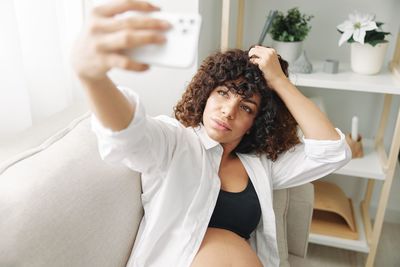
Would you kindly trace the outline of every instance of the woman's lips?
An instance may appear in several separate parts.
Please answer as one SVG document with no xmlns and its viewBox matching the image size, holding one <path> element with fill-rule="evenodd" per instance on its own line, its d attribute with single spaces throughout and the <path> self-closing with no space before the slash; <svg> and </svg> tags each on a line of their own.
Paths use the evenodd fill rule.
<svg viewBox="0 0 400 267">
<path fill-rule="evenodd" d="M 231 131 L 231 130 L 230 126 L 226 123 L 220 120 L 216 119 L 212 119 L 212 120 L 214 123 L 216 128 L 221 130 L 230 131 Z"/>
</svg>

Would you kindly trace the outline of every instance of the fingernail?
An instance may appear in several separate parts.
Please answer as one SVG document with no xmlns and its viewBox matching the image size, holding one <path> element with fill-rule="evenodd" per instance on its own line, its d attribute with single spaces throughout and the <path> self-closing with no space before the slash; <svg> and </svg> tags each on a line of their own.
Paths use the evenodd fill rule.
<svg viewBox="0 0 400 267">
<path fill-rule="evenodd" d="M 161 10 L 161 8 L 152 4 L 150 4 L 153 9 L 153 10 L 157 11 Z"/>
<path fill-rule="evenodd" d="M 171 25 L 170 23 L 166 21 L 162 21 L 161 24 L 162 28 L 167 29 L 171 28 L 172 27 L 172 23 Z"/>
<path fill-rule="evenodd" d="M 165 42 L 166 41 L 166 37 L 164 36 L 158 36 L 157 39 L 159 42 Z"/>
</svg>

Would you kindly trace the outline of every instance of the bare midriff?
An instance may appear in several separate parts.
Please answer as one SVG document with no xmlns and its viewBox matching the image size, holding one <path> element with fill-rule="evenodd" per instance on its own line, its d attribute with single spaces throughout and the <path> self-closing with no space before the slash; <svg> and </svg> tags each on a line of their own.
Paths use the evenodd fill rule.
<svg viewBox="0 0 400 267">
<path fill-rule="evenodd" d="M 231 231 L 223 229 L 209 227 L 205 235 L 201 245 L 190 267 L 263 267 L 262 264 L 248 242 L 243 238 Z"/>
</svg>

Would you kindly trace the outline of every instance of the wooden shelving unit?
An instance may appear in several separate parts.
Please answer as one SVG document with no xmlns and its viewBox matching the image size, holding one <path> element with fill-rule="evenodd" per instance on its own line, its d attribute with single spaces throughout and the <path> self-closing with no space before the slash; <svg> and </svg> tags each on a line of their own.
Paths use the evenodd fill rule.
<svg viewBox="0 0 400 267">
<path fill-rule="evenodd" d="M 363 93 L 375 93 L 384 95 L 384 102 L 379 127 L 374 139 L 363 139 L 364 151 L 364 157 L 352 160 L 344 167 L 336 172 L 336 174 L 360 177 L 368 179 L 366 192 L 362 201 L 354 204 L 355 219 L 360 236 L 358 240 L 353 240 L 314 234 L 310 234 L 308 242 L 367 253 L 368 255 L 365 266 L 372 267 L 373 265 L 382 228 L 386 206 L 388 201 L 390 189 L 396 168 L 399 164 L 397 160 L 400 146 L 400 107 L 397 113 L 396 122 L 390 148 L 386 154 L 383 141 L 391 106 L 393 95 L 400 95 L 400 84 L 388 69 L 384 70 L 379 74 L 369 76 L 356 74 L 351 71 L 349 65 L 341 64 L 339 73 L 335 74 L 322 73 L 322 62 L 313 62 L 314 71 L 310 74 L 292 74 L 290 78 L 297 87 L 305 87 L 318 88 L 318 90 L 338 90 L 353 91 Z M 221 36 L 221 51 L 228 49 L 230 13 L 230 0 L 223 0 L 223 10 Z M 374 224 L 371 223 L 371 218 L 369 211 L 375 180 L 383 183 L 379 197 L 377 212 L 375 217 Z M 236 36 L 243 37 L 243 26 L 244 0 L 239 0 L 236 30 Z M 241 40 L 236 38 L 236 48 L 242 48 Z"/>
<path fill-rule="evenodd" d="M 360 158 L 354 159 L 343 168 L 335 172 L 338 174 L 359 177 L 369 179 L 367 188 L 363 200 L 354 207 L 355 217 L 360 234 L 359 240 L 351 240 L 326 236 L 322 235 L 310 234 L 309 242 L 352 250 L 367 253 L 368 255 L 366 266 L 373 266 L 373 264 L 380 235 L 391 185 L 395 170 L 398 166 L 397 157 L 400 145 L 400 110 L 398 110 L 397 120 L 390 148 L 388 155 L 385 151 L 383 142 L 383 138 L 387 123 L 391 102 L 393 95 L 400 95 L 400 84 L 387 69 L 383 70 L 380 74 L 368 76 L 353 73 L 350 69 L 349 65 L 344 65 L 338 74 L 327 74 L 322 72 L 322 63 L 318 62 L 313 63 L 315 71 L 311 74 L 296 74 L 292 75 L 291 79 L 294 84 L 300 87 L 302 86 L 320 88 L 323 90 L 331 89 L 384 94 L 385 98 L 379 128 L 374 140 L 363 140 L 364 150 L 364 157 Z M 369 210 L 370 202 L 375 180 L 381 180 L 383 184 L 380 195 L 377 212 L 374 224 L 372 225 Z"/>
</svg>

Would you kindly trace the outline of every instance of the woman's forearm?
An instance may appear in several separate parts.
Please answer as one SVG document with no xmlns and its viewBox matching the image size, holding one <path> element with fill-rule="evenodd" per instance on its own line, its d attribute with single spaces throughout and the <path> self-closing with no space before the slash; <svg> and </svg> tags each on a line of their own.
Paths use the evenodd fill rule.
<svg viewBox="0 0 400 267">
<path fill-rule="evenodd" d="M 306 97 L 287 79 L 280 79 L 271 85 L 284 102 L 299 125 L 305 137 L 310 139 L 323 140 L 337 140 L 341 137 L 339 135 L 330 121 L 326 116 L 311 100 Z"/>
<path fill-rule="evenodd" d="M 108 128 L 114 131 L 119 131 L 124 129 L 127 127 L 134 117 L 134 112 L 135 108 L 133 104 L 130 103 L 120 90 L 118 90 L 111 80 L 105 75 L 104 78 L 94 80 L 94 79 L 79 78 L 82 83 L 89 100 L 90 109 L 100 121 L 104 127 Z"/>
</svg>

